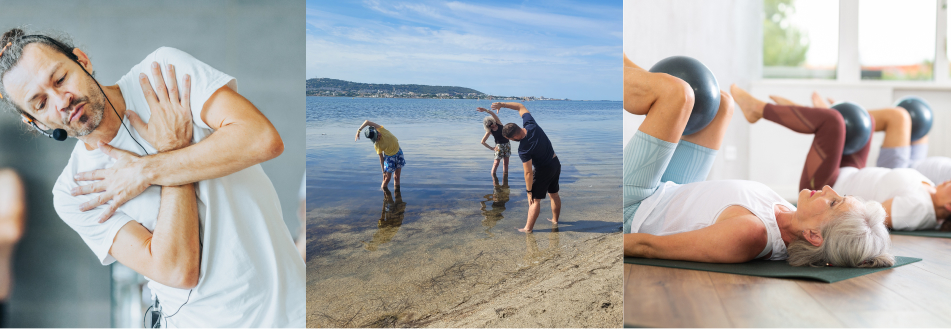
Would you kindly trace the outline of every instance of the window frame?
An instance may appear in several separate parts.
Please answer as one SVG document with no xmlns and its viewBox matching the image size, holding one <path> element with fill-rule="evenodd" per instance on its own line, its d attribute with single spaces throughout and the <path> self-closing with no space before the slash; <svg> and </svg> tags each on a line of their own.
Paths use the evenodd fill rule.
<svg viewBox="0 0 951 329">
<path fill-rule="evenodd" d="M 859 59 L 858 35 L 859 31 L 859 6 L 860 0 L 839 0 L 839 21 L 838 56 L 835 79 L 821 79 L 825 81 L 834 81 L 838 83 L 878 84 L 925 85 L 939 84 L 944 85 L 951 85 L 951 73 L 949 65 L 947 38 L 948 34 L 947 28 L 948 24 L 947 0 L 936 0 L 936 7 L 935 59 L 933 67 L 933 80 L 925 81 L 861 80 L 861 66 Z M 796 80 L 819 81 L 814 79 L 767 78 L 760 77 L 764 80 Z"/>
</svg>

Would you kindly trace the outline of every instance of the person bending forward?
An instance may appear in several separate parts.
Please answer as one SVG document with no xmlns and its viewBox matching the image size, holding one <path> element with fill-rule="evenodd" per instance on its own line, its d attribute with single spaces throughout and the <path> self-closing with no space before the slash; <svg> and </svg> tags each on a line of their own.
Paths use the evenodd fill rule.
<svg viewBox="0 0 951 329">
<path fill-rule="evenodd" d="M 507 139 L 519 142 L 518 154 L 523 163 L 523 168 L 525 175 L 526 190 L 529 206 L 526 225 L 518 230 L 522 232 L 531 232 L 539 215 L 541 206 L 538 200 L 543 200 L 548 195 L 551 199 L 552 218 L 548 219 L 557 226 L 560 214 L 561 200 L 558 194 L 561 165 L 546 134 L 536 123 L 529 111 L 520 103 L 507 103 L 495 102 L 491 107 L 498 112 L 502 108 L 508 108 L 518 111 L 523 121 L 523 128 L 514 123 L 509 123 L 504 126 L 502 132 Z"/>
</svg>

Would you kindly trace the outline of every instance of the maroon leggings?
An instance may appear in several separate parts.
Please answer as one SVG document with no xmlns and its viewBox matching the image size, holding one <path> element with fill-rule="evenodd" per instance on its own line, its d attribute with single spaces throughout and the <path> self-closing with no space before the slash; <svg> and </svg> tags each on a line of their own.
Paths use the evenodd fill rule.
<svg viewBox="0 0 951 329">
<path fill-rule="evenodd" d="M 838 111 L 831 109 L 766 104 L 762 117 L 799 133 L 814 134 L 814 138 L 805 162 L 800 181 L 800 189 L 820 189 L 826 185 L 833 186 L 838 177 L 840 167 L 855 167 L 860 169 L 865 167 L 871 143 L 871 135 L 867 144 L 860 150 L 850 155 L 843 155 L 843 151 L 846 133 L 844 120 Z M 876 125 L 873 117 L 872 126 Z"/>
</svg>

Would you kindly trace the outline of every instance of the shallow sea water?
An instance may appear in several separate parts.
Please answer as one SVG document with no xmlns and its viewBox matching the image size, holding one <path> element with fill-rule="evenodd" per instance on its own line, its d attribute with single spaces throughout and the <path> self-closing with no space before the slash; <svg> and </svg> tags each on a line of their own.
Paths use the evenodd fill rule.
<svg viewBox="0 0 951 329">
<path fill-rule="evenodd" d="M 512 142 L 513 155 L 507 177 L 500 167 L 495 178 L 490 173 L 494 154 L 479 143 L 485 132 L 480 124 L 485 114 L 474 111 L 477 106 L 489 108 L 491 101 L 307 97 L 307 230 L 308 326 L 418 326 L 451 324 L 444 321 L 499 302 L 501 288 L 541 264 L 556 263 L 585 250 L 592 240 L 621 231 L 621 175 L 622 155 L 620 102 L 540 101 L 524 103 L 549 137 L 562 164 L 560 184 L 562 203 L 561 219 L 557 228 L 544 219 L 551 217 L 549 201 L 545 198 L 533 235 L 514 230 L 525 225 L 527 206 L 522 166 L 516 151 L 518 142 Z M 381 190 L 379 159 L 368 139 L 353 140 L 357 127 L 366 119 L 382 125 L 397 137 L 406 159 L 399 190 Z M 500 115 L 503 122 L 522 123 L 516 111 L 503 109 Z M 603 252 L 620 254 L 620 241 L 615 248 Z M 556 275 L 572 276 L 570 271 Z M 616 281 L 620 289 L 620 271 Z"/>
</svg>

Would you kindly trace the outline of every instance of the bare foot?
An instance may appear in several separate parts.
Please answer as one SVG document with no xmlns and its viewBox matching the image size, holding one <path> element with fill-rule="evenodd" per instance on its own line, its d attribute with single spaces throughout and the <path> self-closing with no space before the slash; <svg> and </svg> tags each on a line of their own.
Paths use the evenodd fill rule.
<svg viewBox="0 0 951 329">
<path fill-rule="evenodd" d="M 813 92 L 811 97 L 813 104 L 814 107 L 819 108 L 830 108 L 830 103 L 827 103 L 817 92 Z"/>
<path fill-rule="evenodd" d="M 800 105 L 790 100 L 780 96 L 771 95 L 769 96 L 776 104 L 780 105 L 791 106 L 797 106 Z"/>
<path fill-rule="evenodd" d="M 520 232 L 527 233 L 531 233 L 532 231 L 532 229 L 520 228 L 515 228 Z"/>
<path fill-rule="evenodd" d="M 766 103 L 759 100 L 750 95 L 749 93 L 733 84 L 730 89 L 734 100 L 743 113 L 748 122 L 754 123 L 763 117 L 763 110 L 766 104 Z"/>
<path fill-rule="evenodd" d="M 550 218 L 546 219 L 556 225 L 558 224 L 558 221 L 556 220 L 554 220 Z"/>
</svg>

